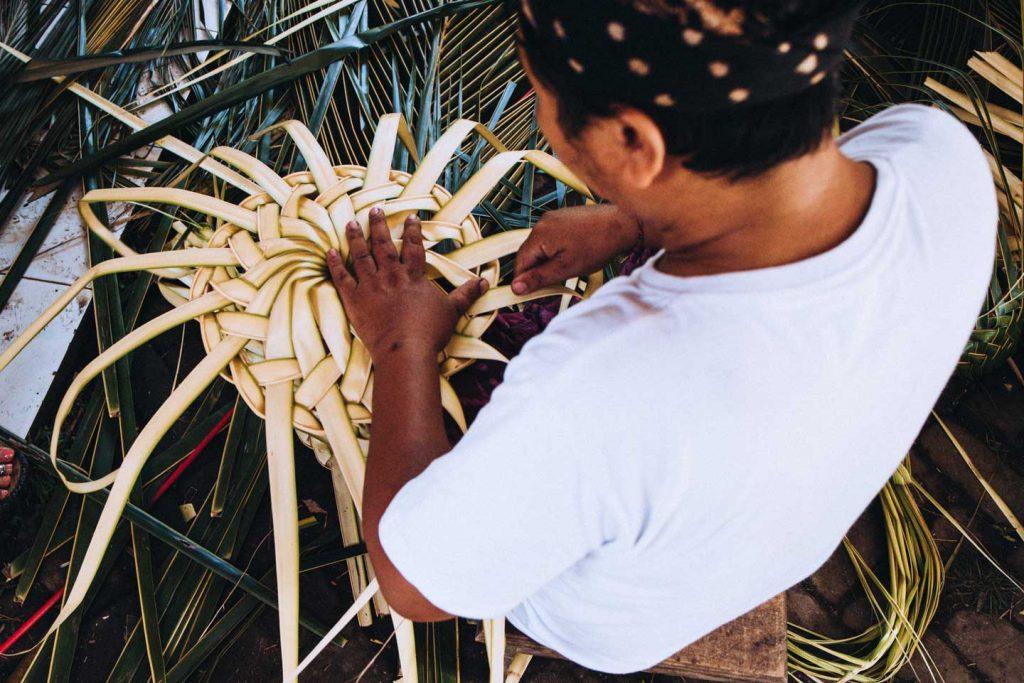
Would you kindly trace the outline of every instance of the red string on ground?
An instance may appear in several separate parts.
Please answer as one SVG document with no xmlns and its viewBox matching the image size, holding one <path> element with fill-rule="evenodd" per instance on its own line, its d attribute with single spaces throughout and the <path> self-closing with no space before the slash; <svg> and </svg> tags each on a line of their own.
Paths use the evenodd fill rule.
<svg viewBox="0 0 1024 683">
<path fill-rule="evenodd" d="M 148 505 L 153 506 L 180 477 L 184 472 L 228 424 L 233 416 L 234 408 L 231 408 L 203 438 L 185 459 L 181 462 L 156 491 Z M 61 587 L 34 613 L 12 633 L 10 637 L 0 645 L 0 657 L 6 653 L 50 610 L 58 603 L 64 594 L 65 588 Z"/>
<path fill-rule="evenodd" d="M 209 444 L 228 424 L 233 416 L 234 408 L 231 408 L 214 427 L 199 443 L 193 450 L 175 469 L 160 486 L 154 494 L 148 505 L 154 505 L 178 479 L 182 474 L 191 464 L 205 449 Z"/>
<path fill-rule="evenodd" d="M 9 650 L 55 605 L 59 602 L 64 593 L 64 588 L 62 587 L 55 592 L 44 604 L 13 632 L 11 636 L 0 645 L 0 655 L 4 655 Z"/>
</svg>

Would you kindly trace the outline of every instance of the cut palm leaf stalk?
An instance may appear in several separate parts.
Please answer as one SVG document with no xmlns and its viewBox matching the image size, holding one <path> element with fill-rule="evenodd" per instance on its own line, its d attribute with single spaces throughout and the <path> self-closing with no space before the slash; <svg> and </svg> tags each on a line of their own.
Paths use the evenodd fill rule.
<svg viewBox="0 0 1024 683">
<path fill-rule="evenodd" d="M 532 655 L 521 653 L 516 653 L 513 658 L 508 668 L 508 672 L 504 683 L 519 683 L 527 668 L 532 659 Z"/>
<path fill-rule="evenodd" d="M 351 329 L 326 267 L 326 252 L 334 247 L 347 254 L 344 225 L 354 218 L 367 230 L 370 207 L 381 206 L 397 241 L 405 218 L 414 213 L 430 214 L 423 222 L 429 276 L 444 290 L 474 278 L 486 278 L 492 286 L 459 323 L 456 336 L 439 357 L 441 404 L 461 429 L 467 428 L 460 404 L 447 378 L 479 358 L 504 359 L 480 339 L 500 308 L 551 295 L 579 296 L 576 289 L 550 287 L 519 297 L 500 281 L 500 260 L 514 253 L 529 233 L 518 229 L 484 238 L 473 211 L 514 167 L 525 161 L 589 197 L 588 189 L 556 159 L 538 150 L 508 151 L 484 126 L 468 120 L 457 121 L 437 141 L 413 173 L 393 169 L 392 162 L 399 141 L 414 161 L 418 158 L 411 134 L 402 116 L 390 113 L 379 121 L 366 166 L 333 164 L 306 127 L 294 120 L 273 127 L 284 132 L 303 157 L 307 170 L 282 176 L 258 159 L 235 149 L 218 147 L 209 156 L 230 166 L 260 188 L 238 204 L 177 188 L 126 188 L 91 190 L 78 205 L 89 231 L 121 257 L 96 264 L 0 355 L 0 371 L 87 285 L 105 274 L 142 271 L 188 284 L 187 300 L 114 342 L 75 377 L 57 412 L 49 456 L 56 467 L 61 427 L 78 395 L 89 382 L 147 341 L 184 322 L 198 320 L 206 355 L 184 379 L 130 445 L 119 469 L 93 481 L 71 481 L 58 471 L 70 491 L 88 493 L 112 487 L 53 631 L 73 614 L 86 594 L 138 478 L 155 446 L 187 408 L 219 376 L 232 382 L 251 411 L 265 419 L 279 598 L 283 678 L 291 681 L 298 664 L 298 536 L 292 431 L 326 444 L 357 511 L 361 502 L 365 464 L 363 446 L 372 414 L 372 369 L 368 352 Z M 145 254 L 135 253 L 104 224 L 94 205 L 109 202 L 171 205 L 215 217 L 219 225 L 202 247 Z M 494 148 L 496 153 L 453 194 L 437 183 L 449 163 L 473 132 Z M 416 677 L 413 623 L 392 613 L 403 674 L 411 683 Z M 503 621 L 491 625 L 493 654 L 503 650 Z M 453 241 L 459 247 L 443 255 L 433 249 L 440 241 Z"/>
<path fill-rule="evenodd" d="M 484 621 L 484 628 L 485 642 L 489 666 L 489 683 L 504 683 L 505 631 L 505 624 L 504 619 L 489 619 Z"/>
<path fill-rule="evenodd" d="M 362 609 L 368 604 L 372 597 L 380 588 L 375 578 L 360 595 L 356 597 L 355 601 L 331 629 L 325 638 L 320 641 L 294 671 L 291 680 L 295 680 L 304 670 L 330 643 L 331 639 L 338 636 L 344 628 L 356 615 Z"/>
<path fill-rule="evenodd" d="M 318 461 L 330 471 L 342 542 L 346 547 L 356 545 L 362 541 L 356 508 L 343 478 L 328 447 L 323 441 L 313 440 L 312 447 Z M 363 557 L 357 556 L 346 561 L 348 575 L 353 596 L 359 595 L 369 583 L 367 565 Z M 373 622 L 369 604 L 358 612 L 358 621 L 361 626 L 368 626 Z"/>
<path fill-rule="evenodd" d="M 884 583 L 851 543 L 844 538 L 844 545 L 878 622 L 858 634 L 847 638 L 829 638 L 792 623 L 788 632 L 789 670 L 817 681 L 857 681 L 865 683 L 891 679 L 910 659 L 921 644 L 921 639 L 935 615 L 944 582 L 944 568 L 937 547 L 910 489 L 916 485 L 907 465 L 902 465 L 880 494 L 888 544 L 889 580 Z M 927 652 L 922 651 L 922 660 L 931 668 Z"/>
<path fill-rule="evenodd" d="M 210 512 L 211 517 L 220 517 L 224 514 L 225 503 L 231 484 L 235 466 L 235 462 L 243 436 L 243 429 L 247 422 L 250 412 L 238 396 L 235 401 L 235 406 L 231 409 L 232 417 L 223 448 L 213 491 Z"/>
</svg>

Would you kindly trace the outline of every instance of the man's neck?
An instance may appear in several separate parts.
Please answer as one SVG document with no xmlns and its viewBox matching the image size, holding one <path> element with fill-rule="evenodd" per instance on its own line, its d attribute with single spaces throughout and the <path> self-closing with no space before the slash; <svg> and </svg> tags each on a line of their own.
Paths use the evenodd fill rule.
<svg viewBox="0 0 1024 683">
<path fill-rule="evenodd" d="M 776 167 L 756 177 L 733 182 L 686 173 L 680 176 L 674 187 L 665 187 L 650 206 L 651 216 L 643 216 L 649 243 L 664 248 L 666 252 L 658 263 L 658 269 L 674 275 L 699 275 L 771 267 L 806 259 L 837 246 L 856 230 L 867 211 L 874 191 L 875 171 L 870 164 L 854 161 L 842 155 L 831 138 L 814 152 Z"/>
</svg>

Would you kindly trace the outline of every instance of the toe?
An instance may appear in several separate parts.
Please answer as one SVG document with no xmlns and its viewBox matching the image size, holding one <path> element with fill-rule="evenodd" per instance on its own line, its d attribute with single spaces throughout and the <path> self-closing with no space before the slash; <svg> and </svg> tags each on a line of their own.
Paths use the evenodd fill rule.
<svg viewBox="0 0 1024 683">
<path fill-rule="evenodd" d="M 11 476 L 6 475 L 4 476 L 0 476 L 0 489 L 9 489 L 11 481 Z"/>
<path fill-rule="evenodd" d="M 12 449 L 8 448 L 0 448 L 0 463 L 5 463 L 13 461 L 14 457 L 14 453 Z"/>
</svg>

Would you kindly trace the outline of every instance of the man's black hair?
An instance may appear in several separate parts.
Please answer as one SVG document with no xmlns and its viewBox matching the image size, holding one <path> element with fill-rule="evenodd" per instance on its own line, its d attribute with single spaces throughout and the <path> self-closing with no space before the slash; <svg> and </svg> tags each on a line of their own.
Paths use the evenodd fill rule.
<svg viewBox="0 0 1024 683">
<path fill-rule="evenodd" d="M 590 94 L 564 76 L 564 71 L 551 65 L 544 45 L 527 38 L 521 38 L 521 43 L 534 75 L 556 95 L 559 122 L 565 134 L 571 137 L 579 134 L 593 118 L 611 115 L 618 106 L 627 105 L 642 110 L 657 124 L 665 140 L 668 153 L 681 158 L 683 166 L 695 172 L 735 179 L 755 176 L 782 162 L 793 159 L 813 151 L 823 142 L 834 121 L 838 94 L 838 78 L 831 73 L 818 84 L 800 92 L 769 101 L 705 112 L 682 112 L 631 100 L 626 92 L 619 101 L 610 101 L 606 97 Z M 826 0 L 737 0 L 721 3 L 769 16 L 779 26 L 796 25 L 835 4 Z M 586 11 L 582 4 L 578 11 Z"/>
</svg>

